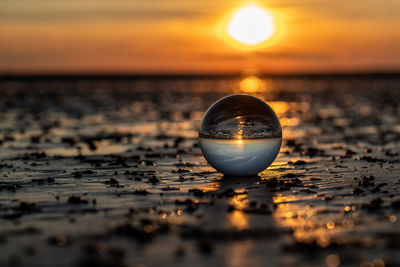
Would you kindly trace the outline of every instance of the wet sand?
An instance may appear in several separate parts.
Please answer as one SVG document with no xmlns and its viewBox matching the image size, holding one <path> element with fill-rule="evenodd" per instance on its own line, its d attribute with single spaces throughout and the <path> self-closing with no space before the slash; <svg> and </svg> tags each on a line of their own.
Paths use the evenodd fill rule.
<svg viewBox="0 0 400 267">
<path fill-rule="evenodd" d="M 359 77 L 281 78 L 265 79 L 259 88 L 240 88 L 240 78 L 195 78 L 81 79 L 23 80 L 3 78 L 0 82 L 0 260 L 0 266 L 191 266 L 339 266 L 400 266 L 400 221 L 400 77 Z M 252 89 L 251 93 L 267 101 L 277 113 L 283 127 L 282 149 L 274 163 L 257 177 L 247 178 L 224 177 L 207 164 L 199 149 L 198 131 L 203 113 L 216 99 L 231 93 L 247 92 Z"/>
</svg>

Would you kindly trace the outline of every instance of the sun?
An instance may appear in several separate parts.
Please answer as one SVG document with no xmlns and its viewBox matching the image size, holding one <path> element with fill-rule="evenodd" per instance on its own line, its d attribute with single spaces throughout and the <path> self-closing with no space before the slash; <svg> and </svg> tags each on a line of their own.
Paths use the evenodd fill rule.
<svg viewBox="0 0 400 267">
<path fill-rule="evenodd" d="M 275 32 L 275 28 L 274 17 L 265 9 L 256 5 L 252 4 L 243 7 L 234 12 L 227 23 L 226 30 L 227 33 L 231 38 L 240 43 L 249 46 L 255 46 L 260 44 L 264 42 L 270 38 Z"/>
</svg>

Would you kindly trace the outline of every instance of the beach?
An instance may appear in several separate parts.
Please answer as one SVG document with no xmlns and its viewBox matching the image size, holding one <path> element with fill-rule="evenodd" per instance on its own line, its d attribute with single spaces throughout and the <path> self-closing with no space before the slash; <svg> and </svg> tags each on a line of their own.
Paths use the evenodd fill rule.
<svg viewBox="0 0 400 267">
<path fill-rule="evenodd" d="M 0 266 L 194 266 L 400 266 L 400 229 L 400 105 L 400 75 L 330 75 L 260 76 L 257 81 L 261 86 L 242 85 L 246 77 L 238 76 L 56 76 L 4 76 L 0 78 Z M 271 166 L 256 177 L 225 177 L 208 165 L 199 148 L 198 132 L 204 113 L 210 105 L 221 97 L 236 93 L 247 93 L 263 99 L 274 109 L 281 122 L 283 134 L 281 151 Z"/>
</svg>

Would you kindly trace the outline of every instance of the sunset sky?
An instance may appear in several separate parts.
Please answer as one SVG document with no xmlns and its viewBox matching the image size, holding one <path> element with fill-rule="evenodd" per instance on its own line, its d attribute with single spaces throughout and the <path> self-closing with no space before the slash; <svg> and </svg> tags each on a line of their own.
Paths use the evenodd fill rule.
<svg viewBox="0 0 400 267">
<path fill-rule="evenodd" d="M 400 71 L 400 0 L 337 0 L 282 0 L 260 1 L 206 0 L 117 0 L 111 1 L 97 0 L 64 1 L 56 0 L 1 0 L 0 5 L 0 73 L 134 73 L 240 73 L 247 72 L 268 73 L 394 71 Z M 270 40 L 255 49 L 235 44 L 225 36 L 224 23 L 234 11 L 250 2 L 265 8 L 274 16 L 277 31 Z"/>
</svg>

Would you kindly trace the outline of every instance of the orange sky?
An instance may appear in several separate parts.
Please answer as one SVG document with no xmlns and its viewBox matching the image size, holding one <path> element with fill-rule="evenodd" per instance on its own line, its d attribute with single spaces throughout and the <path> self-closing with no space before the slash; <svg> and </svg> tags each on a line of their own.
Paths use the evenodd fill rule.
<svg viewBox="0 0 400 267">
<path fill-rule="evenodd" d="M 318 72 L 400 71 L 400 0 L 354 0 L 350 1 L 312 0 L 237 1 L 227 0 L 153 0 L 149 1 L 137 0 L 87 0 L 73 1 L 51 0 L 1 0 L 0 5 L 0 72 L 14 73 L 190 73 L 265 72 L 269 73 Z M 264 46 L 254 50 L 243 49 L 222 38 L 218 27 L 231 12 L 249 2 L 264 6 L 274 15 L 278 26 L 276 35 Z"/>
</svg>

